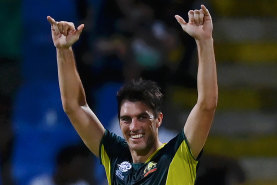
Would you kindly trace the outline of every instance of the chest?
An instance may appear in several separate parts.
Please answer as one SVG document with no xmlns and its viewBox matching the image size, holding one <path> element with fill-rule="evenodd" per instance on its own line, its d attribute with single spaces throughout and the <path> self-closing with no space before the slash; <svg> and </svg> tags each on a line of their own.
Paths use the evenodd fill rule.
<svg viewBox="0 0 277 185">
<path fill-rule="evenodd" d="M 133 164 L 129 161 L 122 161 L 118 160 L 114 165 L 113 182 L 113 184 L 118 185 L 149 185 L 158 184 L 160 185 L 165 184 L 169 165 L 170 165 L 170 159 L 165 156 L 167 155 L 165 155 L 158 158 L 151 160 L 147 163 Z"/>
</svg>

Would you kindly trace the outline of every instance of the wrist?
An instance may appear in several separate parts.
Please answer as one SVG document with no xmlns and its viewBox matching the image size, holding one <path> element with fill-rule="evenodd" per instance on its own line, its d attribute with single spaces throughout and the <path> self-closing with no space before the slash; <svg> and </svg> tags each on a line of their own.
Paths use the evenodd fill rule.
<svg viewBox="0 0 277 185">
<path fill-rule="evenodd" d="M 62 43 L 65 41 L 54 41 L 54 46 L 58 49 L 68 49 L 72 47 L 72 44 L 68 43 Z"/>
<path fill-rule="evenodd" d="M 200 46 L 213 45 L 214 42 L 213 37 L 206 37 L 208 38 L 195 39 L 197 45 Z"/>
<path fill-rule="evenodd" d="M 62 52 L 72 51 L 72 47 L 71 46 L 69 47 L 56 47 L 56 50 Z"/>
</svg>

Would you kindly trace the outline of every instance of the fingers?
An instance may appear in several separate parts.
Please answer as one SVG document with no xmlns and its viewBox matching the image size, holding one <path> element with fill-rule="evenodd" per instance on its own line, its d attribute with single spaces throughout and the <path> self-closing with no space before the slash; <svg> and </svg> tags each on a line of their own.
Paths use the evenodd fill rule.
<svg viewBox="0 0 277 185">
<path fill-rule="evenodd" d="M 199 12 L 199 23 L 201 26 L 204 22 L 204 13 L 202 9 L 200 9 Z"/>
<path fill-rule="evenodd" d="M 188 13 L 189 23 L 194 24 L 195 20 L 194 22 L 194 11 L 192 10 L 191 9 Z"/>
<path fill-rule="evenodd" d="M 183 18 L 177 15 L 175 15 L 176 20 L 178 21 L 184 31 L 195 39 L 210 38 L 212 37 L 212 32 L 213 28 L 212 21 L 210 14 L 207 8 L 203 5 L 202 4 L 200 9 L 197 9 L 188 11 L 188 22 L 186 23 Z"/>
<path fill-rule="evenodd" d="M 56 23 L 58 24 L 56 24 L 59 32 L 62 34 L 63 34 L 63 24 L 59 22 Z"/>
<path fill-rule="evenodd" d="M 211 16 L 210 15 L 210 14 L 207 8 L 203 5 L 201 5 L 201 8 L 204 14 L 205 15 Z"/>
<path fill-rule="evenodd" d="M 193 17 L 194 15 L 194 22 L 196 25 L 200 25 L 200 21 L 201 23 L 200 18 L 200 14 L 199 10 L 194 10 Z"/>
<path fill-rule="evenodd" d="M 200 10 L 191 10 L 188 12 L 189 22 L 189 23 L 194 24 L 198 26 L 199 25 L 203 25 L 204 23 L 204 19 L 205 15 L 209 15 L 209 13 L 205 6 L 203 5 L 202 5 Z"/>
<path fill-rule="evenodd" d="M 69 34 L 71 34 L 75 32 L 76 31 L 75 28 L 74 24 L 70 22 L 62 21 L 58 22 L 57 21 L 57 26 L 61 34 L 65 35 L 66 36 Z"/>
<path fill-rule="evenodd" d="M 78 27 L 78 30 L 76 30 L 74 24 L 71 22 L 62 21 L 58 22 L 50 16 L 47 16 L 47 19 L 50 24 L 51 24 L 53 31 L 55 31 L 55 33 L 59 33 L 64 35 L 66 36 L 70 34 L 75 34 L 73 33 L 78 32 L 79 35 L 82 31 L 84 27 L 84 25 L 83 24 Z"/>
<path fill-rule="evenodd" d="M 198 26 L 199 25 L 203 25 L 204 21 L 204 14 L 202 9 L 199 10 L 189 11 L 188 16 L 189 14 L 189 23 L 194 24 Z"/>
</svg>

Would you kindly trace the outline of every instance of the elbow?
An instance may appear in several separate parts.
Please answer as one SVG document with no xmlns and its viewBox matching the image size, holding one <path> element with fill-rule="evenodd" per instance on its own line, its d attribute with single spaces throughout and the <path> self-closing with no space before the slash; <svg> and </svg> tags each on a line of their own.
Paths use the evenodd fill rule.
<svg viewBox="0 0 277 185">
<path fill-rule="evenodd" d="M 208 98 L 207 98 L 203 100 L 199 100 L 198 103 L 198 104 L 202 110 L 209 111 L 215 111 L 217 107 L 218 101 L 218 97 L 216 96 Z"/>
<path fill-rule="evenodd" d="M 86 102 L 79 103 L 78 101 L 67 101 L 66 99 L 62 99 L 62 104 L 64 112 L 69 116 L 76 112 L 79 109 L 84 106 L 86 106 L 84 107 L 88 106 Z"/>
<path fill-rule="evenodd" d="M 73 103 L 71 102 L 69 102 L 65 100 L 62 101 L 62 106 L 65 113 L 68 115 L 73 114 L 71 113 L 75 111 L 73 110 L 77 110 L 76 109 Z"/>
<path fill-rule="evenodd" d="M 72 113 L 73 112 L 73 108 L 67 104 L 63 104 L 65 103 L 62 104 L 63 108 L 64 111 L 67 115 Z"/>
</svg>

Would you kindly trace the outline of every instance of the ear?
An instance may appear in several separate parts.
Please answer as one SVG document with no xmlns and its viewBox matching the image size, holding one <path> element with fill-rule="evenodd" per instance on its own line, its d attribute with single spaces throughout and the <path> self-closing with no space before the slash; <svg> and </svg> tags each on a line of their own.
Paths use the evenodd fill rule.
<svg viewBox="0 0 277 185">
<path fill-rule="evenodd" d="M 157 116 L 157 128 L 161 126 L 163 118 L 163 113 L 161 112 L 159 112 Z"/>
</svg>

